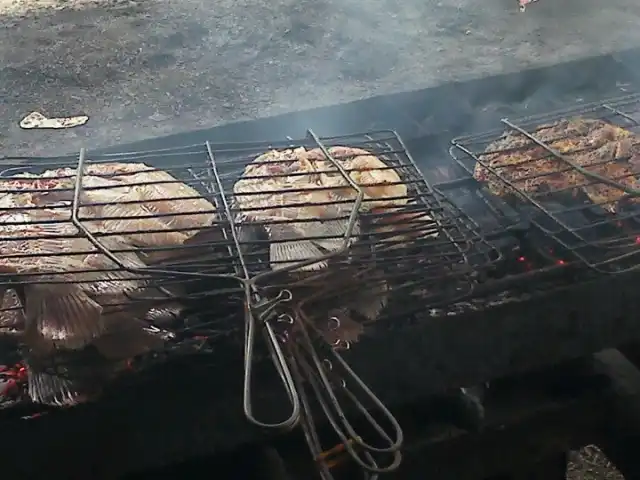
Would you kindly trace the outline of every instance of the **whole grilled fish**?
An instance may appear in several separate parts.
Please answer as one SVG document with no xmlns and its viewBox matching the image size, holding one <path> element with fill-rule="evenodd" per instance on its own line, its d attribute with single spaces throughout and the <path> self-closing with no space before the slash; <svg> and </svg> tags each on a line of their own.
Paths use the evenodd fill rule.
<svg viewBox="0 0 640 480">
<path fill-rule="evenodd" d="M 70 221 L 70 209 L 77 181 L 75 169 L 65 168 L 45 172 L 41 175 L 22 174 L 0 180 L 0 188 L 6 192 L 0 199 L 0 207 L 6 207 L 6 213 L 0 219 L 10 237 L 3 253 L 16 255 L 0 261 L 0 272 L 15 278 L 18 274 L 25 290 L 25 306 L 29 319 L 36 323 L 35 334 L 44 336 L 53 347 L 80 348 L 103 331 L 104 327 L 100 305 L 92 297 L 102 294 L 109 295 L 135 291 L 139 284 L 131 273 L 117 267 L 140 269 L 145 266 L 135 254 L 119 252 L 117 263 L 99 251 Z M 166 173 L 141 164 L 88 164 L 83 175 L 78 215 L 84 227 L 96 236 L 102 247 L 110 251 L 128 248 L 127 242 L 138 247 L 177 247 L 198 230 L 185 230 L 209 225 L 215 215 L 213 206 L 194 190 Z M 38 285 L 25 279 L 26 274 L 37 280 L 59 281 L 57 285 Z M 161 312 L 156 308 L 148 313 L 157 320 L 163 314 L 177 309 L 163 307 Z M 146 252 L 146 259 L 163 252 Z M 28 327 L 29 337 L 33 339 L 34 329 Z M 83 317 L 85 322 L 75 322 L 74 317 Z M 118 237 L 103 236 L 117 231 Z M 72 269 L 75 274 L 64 274 Z M 55 278 L 44 275 L 55 273 Z M 73 310 L 77 315 L 66 315 Z M 89 298 L 83 290 L 91 292 Z M 53 327 L 55 322 L 65 322 Z"/>
<path fill-rule="evenodd" d="M 358 192 L 320 149 L 307 150 L 302 148 L 270 151 L 258 157 L 245 168 L 242 178 L 233 187 L 235 199 L 247 220 L 255 222 L 263 222 L 271 240 L 270 253 L 271 265 L 273 269 L 287 268 L 342 249 L 349 226 L 349 220 Z M 365 150 L 340 146 L 328 148 L 331 157 L 347 171 L 351 181 L 360 187 L 364 193 L 360 211 L 403 205 L 407 203 L 407 188 L 396 172 L 381 160 Z M 327 261 L 318 261 L 299 270 L 317 270 L 327 267 Z M 352 228 L 350 242 L 360 233 L 357 222 Z"/>
</svg>

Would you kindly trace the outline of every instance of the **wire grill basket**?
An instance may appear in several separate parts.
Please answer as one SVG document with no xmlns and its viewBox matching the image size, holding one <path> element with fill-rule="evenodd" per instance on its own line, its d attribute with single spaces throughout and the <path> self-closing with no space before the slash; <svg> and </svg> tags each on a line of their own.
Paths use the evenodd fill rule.
<svg viewBox="0 0 640 480">
<path fill-rule="evenodd" d="M 310 404 L 316 405 L 336 431 L 340 443 L 373 478 L 398 466 L 402 433 L 393 417 L 335 350 L 349 348 L 370 324 L 397 321 L 434 305 L 467 295 L 473 290 L 475 273 L 467 258 L 475 233 L 449 210 L 444 197 L 430 190 L 397 134 L 389 131 L 320 139 L 310 130 L 306 139 L 271 144 L 264 156 L 265 145 L 246 145 L 229 150 L 210 146 L 228 219 L 234 226 L 233 238 L 244 238 L 243 229 L 246 223 L 262 225 L 270 242 L 268 251 L 242 257 L 242 269 L 251 288 L 245 355 L 245 414 L 254 424 L 269 428 L 288 429 L 301 422 L 325 478 L 331 478 L 326 459 L 318 440 Z M 252 398 L 252 369 L 258 334 L 264 334 L 291 405 L 290 416 L 277 423 L 257 419 Z M 353 432 L 344 411 L 366 412 L 366 404 L 384 417 L 389 433 L 371 417 L 374 432 L 384 446 L 374 447 Z M 390 456 L 388 466 L 378 465 L 375 455 Z"/>
<path fill-rule="evenodd" d="M 241 331 L 244 289 L 234 270 L 234 242 L 224 238 L 224 229 L 215 208 L 217 200 L 209 183 L 213 178 L 204 147 L 199 160 L 186 165 L 185 159 L 197 150 L 180 152 L 180 162 L 158 155 L 156 162 L 166 160 L 164 171 L 136 161 L 136 154 L 126 156 L 127 160 L 98 158 L 88 160 L 85 150 L 75 159 L 42 159 L 36 168 L 6 167 L 0 177 L 0 212 L 2 255 L 0 262 L 0 291 L 3 303 L 0 312 L 0 334 L 4 340 L 13 339 L 20 347 L 28 371 L 27 392 L 33 402 L 55 405 L 73 404 L 96 395 L 107 381 L 132 368 L 132 359 L 140 356 L 157 357 L 160 353 L 201 351 L 214 338 L 233 330 Z"/>
<path fill-rule="evenodd" d="M 0 218 L 3 228 L 0 280 L 5 303 L 0 330 L 26 347 L 21 350 L 28 373 L 28 393 L 33 401 L 58 405 L 72 404 L 94 394 L 104 383 L 131 366 L 131 358 L 152 356 L 177 348 L 188 352 L 202 349 L 231 332 L 245 331 L 245 412 L 250 421 L 264 427 L 288 429 L 302 422 L 313 449 L 319 449 L 309 403 L 312 399 L 335 428 L 342 445 L 373 478 L 398 466 L 402 432 L 393 417 L 336 351 L 350 347 L 370 324 L 386 325 L 472 294 L 478 271 L 468 258 L 478 237 L 469 221 L 427 185 L 397 134 L 389 131 L 320 139 L 311 130 L 304 140 L 247 144 L 203 144 L 163 150 L 96 155 L 81 151 L 77 158 L 42 160 L 35 171 L 22 165 L 7 166 L 0 177 Z M 255 349 L 257 337 L 262 337 L 292 408 L 289 418 L 273 424 L 256 419 L 252 407 L 252 367 L 262 357 Z M 372 417 L 367 417 L 384 444 L 380 447 L 363 441 L 346 419 L 343 406 L 345 398 L 360 415 L 373 405 L 392 429 L 387 433 Z M 380 467 L 373 454 L 391 455 L 390 465 Z"/>
<path fill-rule="evenodd" d="M 451 154 L 458 163 L 485 185 L 492 194 L 502 198 L 528 216 L 536 227 L 554 240 L 563 253 L 600 273 L 615 274 L 637 269 L 640 250 L 639 196 L 640 140 L 636 135 L 640 119 L 640 96 L 632 95 L 603 102 L 586 105 L 549 114 L 516 120 L 502 119 L 503 129 L 477 135 L 458 138 L 452 142 Z"/>
</svg>

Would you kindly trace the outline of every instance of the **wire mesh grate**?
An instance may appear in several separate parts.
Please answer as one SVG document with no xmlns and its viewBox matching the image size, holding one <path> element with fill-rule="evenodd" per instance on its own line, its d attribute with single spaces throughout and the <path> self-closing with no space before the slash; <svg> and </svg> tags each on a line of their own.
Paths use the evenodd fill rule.
<svg viewBox="0 0 640 480">
<path fill-rule="evenodd" d="M 311 395 L 332 423 L 346 420 L 339 397 L 346 395 L 357 411 L 368 404 L 378 408 L 394 431 L 379 433 L 386 446 L 375 447 L 354 434 L 348 423 L 335 426 L 356 445 L 350 451 L 366 452 L 360 461 L 374 475 L 395 467 L 402 434 L 392 416 L 349 368 L 337 351 L 351 347 L 363 334 L 470 295 L 477 281 L 478 266 L 470 260 L 478 235 L 473 224 L 426 183 L 397 134 L 387 131 L 320 139 L 310 130 L 306 139 L 238 144 L 203 144 L 162 150 L 95 155 L 82 151 L 77 158 L 41 160 L 35 169 L 8 165 L 0 176 L 0 221 L 3 225 L 0 276 L 5 303 L 0 330 L 26 347 L 20 350 L 28 372 L 27 391 L 32 401 L 57 405 L 73 404 L 97 394 L 106 382 L 148 358 L 163 358 L 173 351 L 198 352 L 234 338 L 245 344 L 245 413 L 251 421 L 264 427 L 289 429 L 301 421 L 313 431 L 313 421 L 306 405 Z M 265 363 L 254 347 L 261 336 L 292 408 L 289 418 L 275 423 L 259 421 L 252 409 L 252 366 Z M 389 467 L 380 467 L 371 457 L 376 452 L 394 457 Z M 234 334 L 244 332 L 244 342 Z"/>
<path fill-rule="evenodd" d="M 261 224 L 270 240 L 269 252 L 262 252 L 261 262 L 244 255 L 245 269 L 256 272 L 255 263 L 270 268 L 251 276 L 252 297 L 245 355 L 245 414 L 255 425 L 286 430 L 301 422 L 325 478 L 330 474 L 316 436 L 310 403 L 316 405 L 335 430 L 342 446 L 373 479 L 380 473 L 397 468 L 402 436 L 396 421 L 336 351 L 350 347 L 374 324 L 379 327 L 424 311 L 429 306 L 468 295 L 473 290 L 475 273 L 467 257 L 475 233 L 449 210 L 446 200 L 427 185 L 398 136 L 392 131 L 320 139 L 310 130 L 306 139 L 272 144 L 266 155 L 264 145 L 242 147 L 244 151 L 212 149 L 212 157 L 221 183 L 227 215 L 240 239 L 245 224 Z M 256 319 L 262 327 L 291 406 L 290 416 L 276 423 L 260 419 L 254 409 L 252 386 L 253 353 L 258 331 Z M 385 446 L 374 447 L 351 430 L 344 402 L 360 413 L 363 405 L 371 405 L 385 420 L 386 431 L 377 423 L 372 427 L 380 444 Z M 374 456 L 390 456 L 387 466 L 379 466 Z"/>
<path fill-rule="evenodd" d="M 458 138 L 453 141 L 451 152 L 456 161 L 486 187 L 489 192 L 505 201 L 529 218 L 536 227 L 555 242 L 562 255 L 566 255 L 600 273 L 615 274 L 637 269 L 640 250 L 640 226 L 637 209 L 640 143 L 636 135 L 640 120 L 640 95 L 631 95 L 615 99 L 519 120 L 502 119 L 504 128 L 483 134 Z"/>
</svg>

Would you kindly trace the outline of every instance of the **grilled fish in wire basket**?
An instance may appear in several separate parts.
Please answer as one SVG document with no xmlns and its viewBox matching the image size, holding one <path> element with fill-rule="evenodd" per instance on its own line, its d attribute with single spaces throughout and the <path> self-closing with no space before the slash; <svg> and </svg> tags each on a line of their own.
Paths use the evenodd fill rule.
<svg viewBox="0 0 640 480">
<path fill-rule="evenodd" d="M 640 194 L 640 139 L 638 135 L 640 100 L 638 94 L 599 103 L 589 104 L 545 115 L 515 120 L 502 119 L 504 129 L 454 140 L 452 151 L 454 158 L 488 188 L 491 193 L 504 199 L 520 210 L 530 213 L 535 225 L 555 240 L 563 253 L 599 273 L 613 274 L 638 269 L 640 225 L 638 218 L 638 198 Z"/>
<path fill-rule="evenodd" d="M 312 408 L 319 409 L 336 431 L 342 445 L 372 477 L 398 467 L 402 432 L 392 415 L 343 360 L 337 351 L 353 346 L 372 324 L 384 319 L 386 328 L 429 306 L 454 301 L 469 294 L 473 288 L 473 270 L 465 259 L 472 236 L 457 219 L 449 217 L 441 199 L 427 186 L 397 135 L 390 131 L 321 140 L 310 130 L 308 138 L 260 151 L 261 145 L 211 152 L 223 196 L 225 212 L 234 225 L 234 238 L 240 238 L 246 226 L 260 226 L 265 232 L 268 248 L 268 269 L 254 269 L 253 258 L 241 255 L 244 270 L 257 272 L 249 275 L 247 330 L 245 353 L 245 415 L 260 427 L 288 429 L 302 422 L 312 449 L 318 450 Z M 254 344 L 263 333 L 292 408 L 289 417 L 274 424 L 258 419 L 253 411 L 252 363 L 256 359 Z M 364 440 L 348 422 L 345 411 L 366 416 L 378 436 L 379 445 Z M 385 429 L 366 411 L 371 407 L 384 417 Z M 390 456 L 388 465 L 373 457 Z"/>
<path fill-rule="evenodd" d="M 197 176 L 184 167 L 185 151 L 171 174 L 140 162 L 89 162 L 83 152 L 77 161 L 61 168 L 43 168 L 38 172 L 5 170 L 0 181 L 0 222 L 2 226 L 1 291 L 3 302 L 0 318 L 0 335 L 17 346 L 28 373 L 26 390 L 31 401 L 51 405 L 71 405 L 95 397 L 109 381 L 128 370 L 133 358 L 172 350 L 176 345 L 198 337 L 194 345 L 216 332 L 210 327 L 227 315 L 236 324 L 242 317 L 243 289 L 233 270 L 232 243 L 224 238 L 223 227 L 218 223 L 214 197 L 201 187 L 207 181 L 206 149 L 192 150 L 204 157 Z M 208 316 L 211 325 L 200 321 L 197 329 L 189 329 L 185 323 L 191 313 Z M 185 179 L 179 182 L 172 173 Z"/>
</svg>

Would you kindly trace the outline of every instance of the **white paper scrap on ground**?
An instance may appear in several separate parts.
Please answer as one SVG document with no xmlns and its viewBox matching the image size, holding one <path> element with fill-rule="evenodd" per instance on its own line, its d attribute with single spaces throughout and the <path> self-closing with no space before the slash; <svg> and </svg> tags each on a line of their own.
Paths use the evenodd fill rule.
<svg viewBox="0 0 640 480">
<path fill-rule="evenodd" d="M 80 126 L 86 124 L 90 117 L 84 115 L 67 117 L 49 118 L 38 112 L 32 112 L 21 120 L 19 124 L 22 129 L 65 129 Z"/>
</svg>

